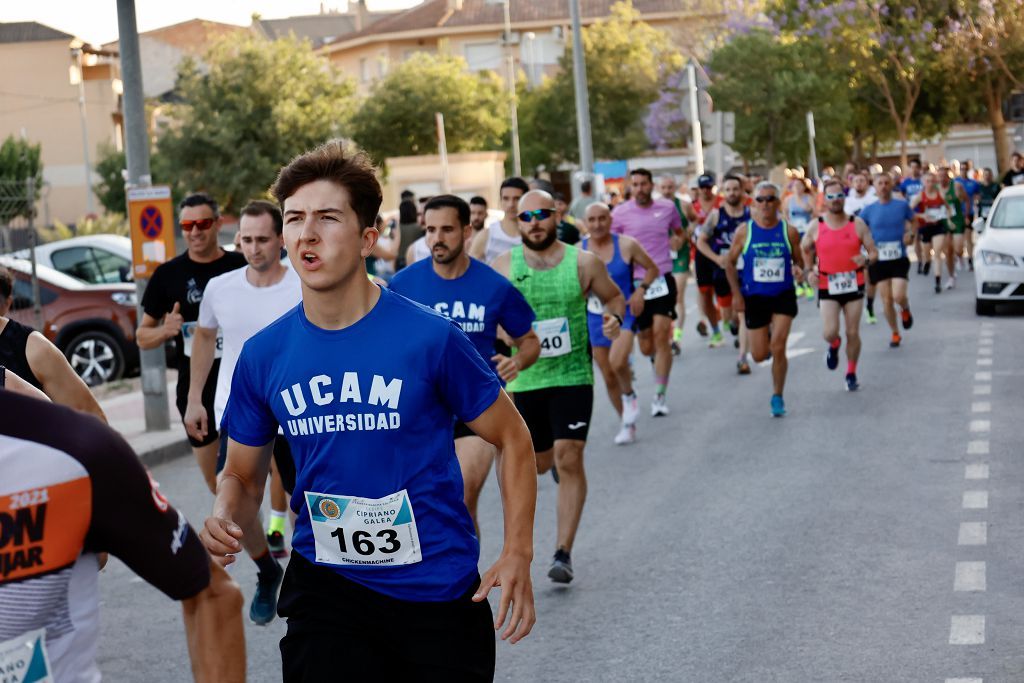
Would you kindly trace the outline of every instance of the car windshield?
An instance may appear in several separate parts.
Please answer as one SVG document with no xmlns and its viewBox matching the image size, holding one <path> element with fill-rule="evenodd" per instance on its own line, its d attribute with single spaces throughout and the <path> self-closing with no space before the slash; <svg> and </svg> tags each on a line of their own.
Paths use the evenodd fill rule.
<svg viewBox="0 0 1024 683">
<path fill-rule="evenodd" d="M 1013 197 L 1004 197 L 998 203 L 995 212 L 990 221 L 988 227 L 996 229 L 1024 229 L 1024 196 L 1015 196 Z"/>
</svg>

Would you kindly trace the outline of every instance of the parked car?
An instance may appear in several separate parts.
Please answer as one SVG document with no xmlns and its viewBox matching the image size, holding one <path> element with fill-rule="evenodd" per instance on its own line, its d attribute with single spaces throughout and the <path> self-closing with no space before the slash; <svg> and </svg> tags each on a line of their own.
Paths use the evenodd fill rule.
<svg viewBox="0 0 1024 683">
<path fill-rule="evenodd" d="M 996 303 L 1024 301 L 1024 186 L 1010 186 L 1000 192 L 984 222 L 976 222 L 977 227 L 973 258 L 975 269 L 976 295 L 976 313 L 981 316 L 994 314 Z"/>
<path fill-rule="evenodd" d="M 118 235 L 99 234 L 71 238 L 42 244 L 35 248 L 37 263 L 47 266 L 89 284 L 120 283 L 132 281 L 132 246 L 130 238 Z M 15 258 L 29 259 L 29 250 L 21 250 L 12 254 Z"/>
<path fill-rule="evenodd" d="M 43 327 L 40 331 L 61 350 L 77 373 L 91 386 L 118 379 L 128 373 L 137 371 L 139 364 L 139 352 L 135 342 L 137 292 L 133 283 L 88 284 L 44 265 L 36 265 L 42 308 Z M 23 324 L 36 327 L 31 280 L 31 264 L 23 259 L 0 257 L 0 265 L 6 266 L 13 276 L 13 304 L 7 316 Z"/>
</svg>

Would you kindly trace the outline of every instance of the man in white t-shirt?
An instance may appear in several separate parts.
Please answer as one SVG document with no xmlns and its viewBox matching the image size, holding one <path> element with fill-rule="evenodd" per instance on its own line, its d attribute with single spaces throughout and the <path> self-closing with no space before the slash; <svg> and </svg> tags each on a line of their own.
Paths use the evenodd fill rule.
<svg viewBox="0 0 1024 683">
<path fill-rule="evenodd" d="M 874 189 L 870 184 L 870 178 L 866 173 L 862 172 L 854 175 L 852 180 L 852 184 L 844 204 L 844 212 L 850 216 L 858 216 L 863 208 L 878 201 L 877 195 L 875 194 Z"/>
<path fill-rule="evenodd" d="M 240 246 L 248 265 L 210 280 L 204 292 L 192 352 L 191 377 L 198 379 L 197 391 L 189 393 L 184 422 L 189 433 L 197 437 L 208 431 L 210 417 L 202 404 L 201 388 L 210 372 L 219 328 L 223 345 L 214 402 L 215 424 L 220 430 L 225 428 L 225 416 L 233 373 L 244 343 L 255 334 L 295 307 L 301 301 L 301 283 L 294 270 L 281 262 L 282 236 L 282 218 L 279 208 L 268 201 L 254 200 L 242 209 L 239 228 Z M 265 550 L 253 548 L 258 554 L 253 557 L 260 569 L 260 577 L 249 616 L 257 623 L 268 623 L 276 610 L 276 596 L 282 573 L 274 558 L 286 556 L 284 534 L 287 509 L 287 495 L 294 483 L 294 469 L 285 439 L 279 438 L 275 444 L 275 466 L 272 473 L 271 496 L 272 515 L 266 539 L 270 554 L 264 558 Z M 262 531 L 258 528 L 245 530 L 246 538 L 262 538 Z M 218 473 L 225 463 L 223 447 L 217 466 Z"/>
</svg>

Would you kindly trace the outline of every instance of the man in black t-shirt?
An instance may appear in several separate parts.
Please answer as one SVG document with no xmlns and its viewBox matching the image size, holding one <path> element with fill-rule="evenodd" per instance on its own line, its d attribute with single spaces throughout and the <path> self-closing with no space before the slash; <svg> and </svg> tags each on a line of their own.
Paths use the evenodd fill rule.
<svg viewBox="0 0 1024 683">
<path fill-rule="evenodd" d="M 1024 156 L 1019 152 L 1014 152 L 1011 158 L 1012 166 L 1004 175 L 1002 183 L 1004 187 L 1007 187 L 1024 183 Z"/>
</svg>

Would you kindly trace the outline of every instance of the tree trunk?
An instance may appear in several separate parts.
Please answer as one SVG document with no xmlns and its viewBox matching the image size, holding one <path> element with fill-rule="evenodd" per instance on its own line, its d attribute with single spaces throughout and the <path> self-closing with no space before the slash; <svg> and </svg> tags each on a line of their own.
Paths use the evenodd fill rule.
<svg viewBox="0 0 1024 683">
<path fill-rule="evenodd" d="M 901 168 L 905 169 L 908 168 L 908 154 L 907 149 L 908 143 L 907 139 L 908 129 L 908 125 L 901 120 L 897 120 L 896 123 L 897 132 L 900 143 L 900 162 Z"/>
<path fill-rule="evenodd" d="M 985 89 L 985 95 L 990 125 L 992 130 L 998 168 L 996 175 L 997 179 L 1010 168 L 1010 160 L 1011 150 L 1006 134 L 1007 125 L 1002 110 L 1002 103 L 1005 83 L 1001 77 L 990 76 L 986 78 Z"/>
<path fill-rule="evenodd" d="M 863 143 L 864 137 L 858 129 L 853 130 L 853 147 L 851 160 L 858 168 L 863 166 Z"/>
<path fill-rule="evenodd" d="M 872 163 L 878 163 L 878 149 L 879 143 L 877 134 L 872 134 L 871 153 L 871 159 Z"/>
</svg>

